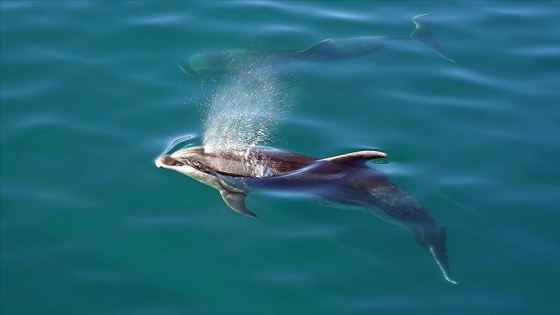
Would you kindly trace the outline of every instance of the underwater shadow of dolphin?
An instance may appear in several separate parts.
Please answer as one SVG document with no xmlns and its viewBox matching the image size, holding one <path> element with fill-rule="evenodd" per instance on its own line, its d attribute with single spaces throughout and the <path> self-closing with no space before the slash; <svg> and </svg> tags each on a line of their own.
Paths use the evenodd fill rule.
<svg viewBox="0 0 560 315">
<path fill-rule="evenodd" d="M 273 64 L 287 63 L 297 61 L 313 61 L 317 62 L 334 61 L 373 53 L 382 49 L 386 40 L 415 40 L 430 48 L 443 58 L 449 61 L 455 61 L 446 55 L 427 27 L 422 18 L 428 14 L 416 15 L 412 20 L 416 27 L 410 36 L 393 36 L 361 37 L 334 39 L 327 39 L 319 42 L 306 49 L 299 51 L 288 51 L 264 52 L 236 49 L 217 52 L 207 52 L 194 55 L 179 66 L 183 71 L 190 74 L 222 74 L 231 73 L 241 69 Z"/>
<path fill-rule="evenodd" d="M 180 150 L 172 154 L 158 157 L 155 162 L 156 166 L 174 170 L 193 178 L 218 190 L 226 204 L 236 212 L 255 218 L 258 217 L 245 206 L 246 193 L 259 191 L 285 192 L 317 196 L 330 202 L 364 209 L 388 221 L 402 226 L 409 230 L 416 242 L 430 251 L 446 280 L 453 284 L 458 284 L 452 279 L 446 251 L 446 229 L 440 226 L 425 207 L 414 196 L 391 183 L 386 175 L 367 166 L 366 162 L 373 159 L 385 158 L 388 154 L 378 151 L 361 151 L 323 159 L 319 159 L 266 147 L 253 147 L 212 152 L 207 152 L 204 147 L 192 147 Z"/>
</svg>

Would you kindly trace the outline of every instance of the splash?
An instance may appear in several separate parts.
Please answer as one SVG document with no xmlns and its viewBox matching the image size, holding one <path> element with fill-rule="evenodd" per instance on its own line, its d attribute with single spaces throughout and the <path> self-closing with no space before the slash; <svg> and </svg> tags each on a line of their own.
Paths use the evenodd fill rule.
<svg viewBox="0 0 560 315">
<path fill-rule="evenodd" d="M 286 113 L 291 102 L 291 98 L 285 88 L 279 76 L 274 73 L 271 66 L 258 66 L 239 70 L 220 87 L 212 98 L 203 123 L 202 142 L 207 151 L 214 151 L 238 149 L 244 149 L 264 144 L 270 140 L 279 123 Z"/>
</svg>

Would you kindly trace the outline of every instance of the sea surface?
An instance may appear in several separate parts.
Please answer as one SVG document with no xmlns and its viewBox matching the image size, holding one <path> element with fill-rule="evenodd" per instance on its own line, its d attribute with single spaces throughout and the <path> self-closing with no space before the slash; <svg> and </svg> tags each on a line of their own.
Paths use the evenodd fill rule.
<svg viewBox="0 0 560 315">
<path fill-rule="evenodd" d="M 560 2 L 554 1 L 297 1 L 86 1 L 4 1 L 0 2 L 1 79 L 1 127 L 0 314 L 374 314 L 559 314 L 560 306 Z M 445 281 L 428 251 L 415 243 L 407 231 L 365 212 L 326 206 L 318 200 L 264 195 L 249 195 L 246 205 L 260 217 L 257 221 L 229 210 L 215 190 L 173 171 L 155 168 L 154 161 L 176 137 L 189 136 L 186 145 L 200 145 L 206 138 L 233 137 L 231 132 L 256 143 L 316 157 L 326 157 L 371 148 L 389 153 L 386 163 L 370 165 L 387 174 L 394 183 L 416 196 L 447 229 L 447 249 L 456 286 Z M 183 73 L 178 66 L 196 53 L 237 49 L 264 51 L 302 50 L 324 39 L 366 36 L 408 36 L 414 28 L 412 17 L 423 13 L 437 41 L 456 62 L 449 62 L 416 41 L 395 41 L 377 53 L 330 62 L 309 62 L 280 65 L 261 85 L 235 93 L 232 88 L 243 86 L 243 78 L 229 74 L 200 76 Z M 256 99 L 263 104 L 260 122 L 220 129 Z"/>
</svg>

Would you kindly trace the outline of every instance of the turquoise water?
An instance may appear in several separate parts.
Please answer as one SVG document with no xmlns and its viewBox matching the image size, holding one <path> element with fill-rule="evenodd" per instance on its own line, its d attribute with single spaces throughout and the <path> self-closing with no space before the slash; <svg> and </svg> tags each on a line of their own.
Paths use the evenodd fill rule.
<svg viewBox="0 0 560 315">
<path fill-rule="evenodd" d="M 554 314 L 560 310 L 560 252 L 559 165 L 560 123 L 559 2 L 550 2 L 302 2 L 161 2 L 1 1 L 1 61 L 1 314 L 20 314 Z M 228 77 L 194 77 L 179 71 L 179 64 L 195 53 L 240 48 L 269 50 L 302 49 L 326 38 L 384 35 L 405 36 L 413 30 L 412 17 L 427 12 L 436 38 L 457 62 L 449 63 L 418 43 L 401 41 L 376 54 L 328 63 L 306 63 L 284 69 L 289 105 L 266 141 L 268 145 L 320 158 L 362 149 L 378 149 L 389 153 L 388 163 L 374 166 L 422 201 L 448 230 L 447 246 L 452 270 L 459 286 L 444 281 L 428 252 L 414 243 L 406 231 L 363 212 L 327 207 L 317 202 L 256 195 L 248 198 L 248 207 L 261 217 L 255 221 L 228 210 L 216 191 L 180 174 L 154 167 L 153 161 L 175 138 L 190 134 L 200 144 L 205 111 Z"/>
</svg>

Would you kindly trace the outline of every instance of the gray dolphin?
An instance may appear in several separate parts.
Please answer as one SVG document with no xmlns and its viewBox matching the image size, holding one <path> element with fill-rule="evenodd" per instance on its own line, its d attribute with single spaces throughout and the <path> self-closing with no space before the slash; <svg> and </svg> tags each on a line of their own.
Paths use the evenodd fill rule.
<svg viewBox="0 0 560 315">
<path fill-rule="evenodd" d="M 391 183 L 386 175 L 367 166 L 366 162 L 373 159 L 385 158 L 388 154 L 378 151 L 361 151 L 328 158 L 319 159 L 266 147 L 253 147 L 212 152 L 207 152 L 204 147 L 193 147 L 180 150 L 172 154 L 158 157 L 155 162 L 156 166 L 174 170 L 193 178 L 218 190 L 226 204 L 236 212 L 255 218 L 258 217 L 245 206 L 246 193 L 260 191 L 287 192 L 308 195 L 313 195 L 334 203 L 361 208 L 366 210 L 388 221 L 402 226 L 409 230 L 417 243 L 429 250 L 437 263 L 445 279 L 451 283 L 458 284 L 451 277 L 446 250 L 446 229 L 440 226 L 425 207 L 412 195 Z"/>
<path fill-rule="evenodd" d="M 259 67 L 264 65 L 284 63 L 299 61 L 314 61 L 318 62 L 333 61 L 374 53 L 382 49 L 388 40 L 415 40 L 429 47 L 444 59 L 453 62 L 455 61 L 447 56 L 428 29 L 422 18 L 428 14 L 424 14 L 413 17 L 415 29 L 410 36 L 387 36 L 328 39 L 319 42 L 303 50 L 297 51 L 287 51 L 265 52 L 236 49 L 217 52 L 207 52 L 194 55 L 179 66 L 183 71 L 192 74 L 221 74 L 230 73 L 244 68 Z"/>
</svg>

